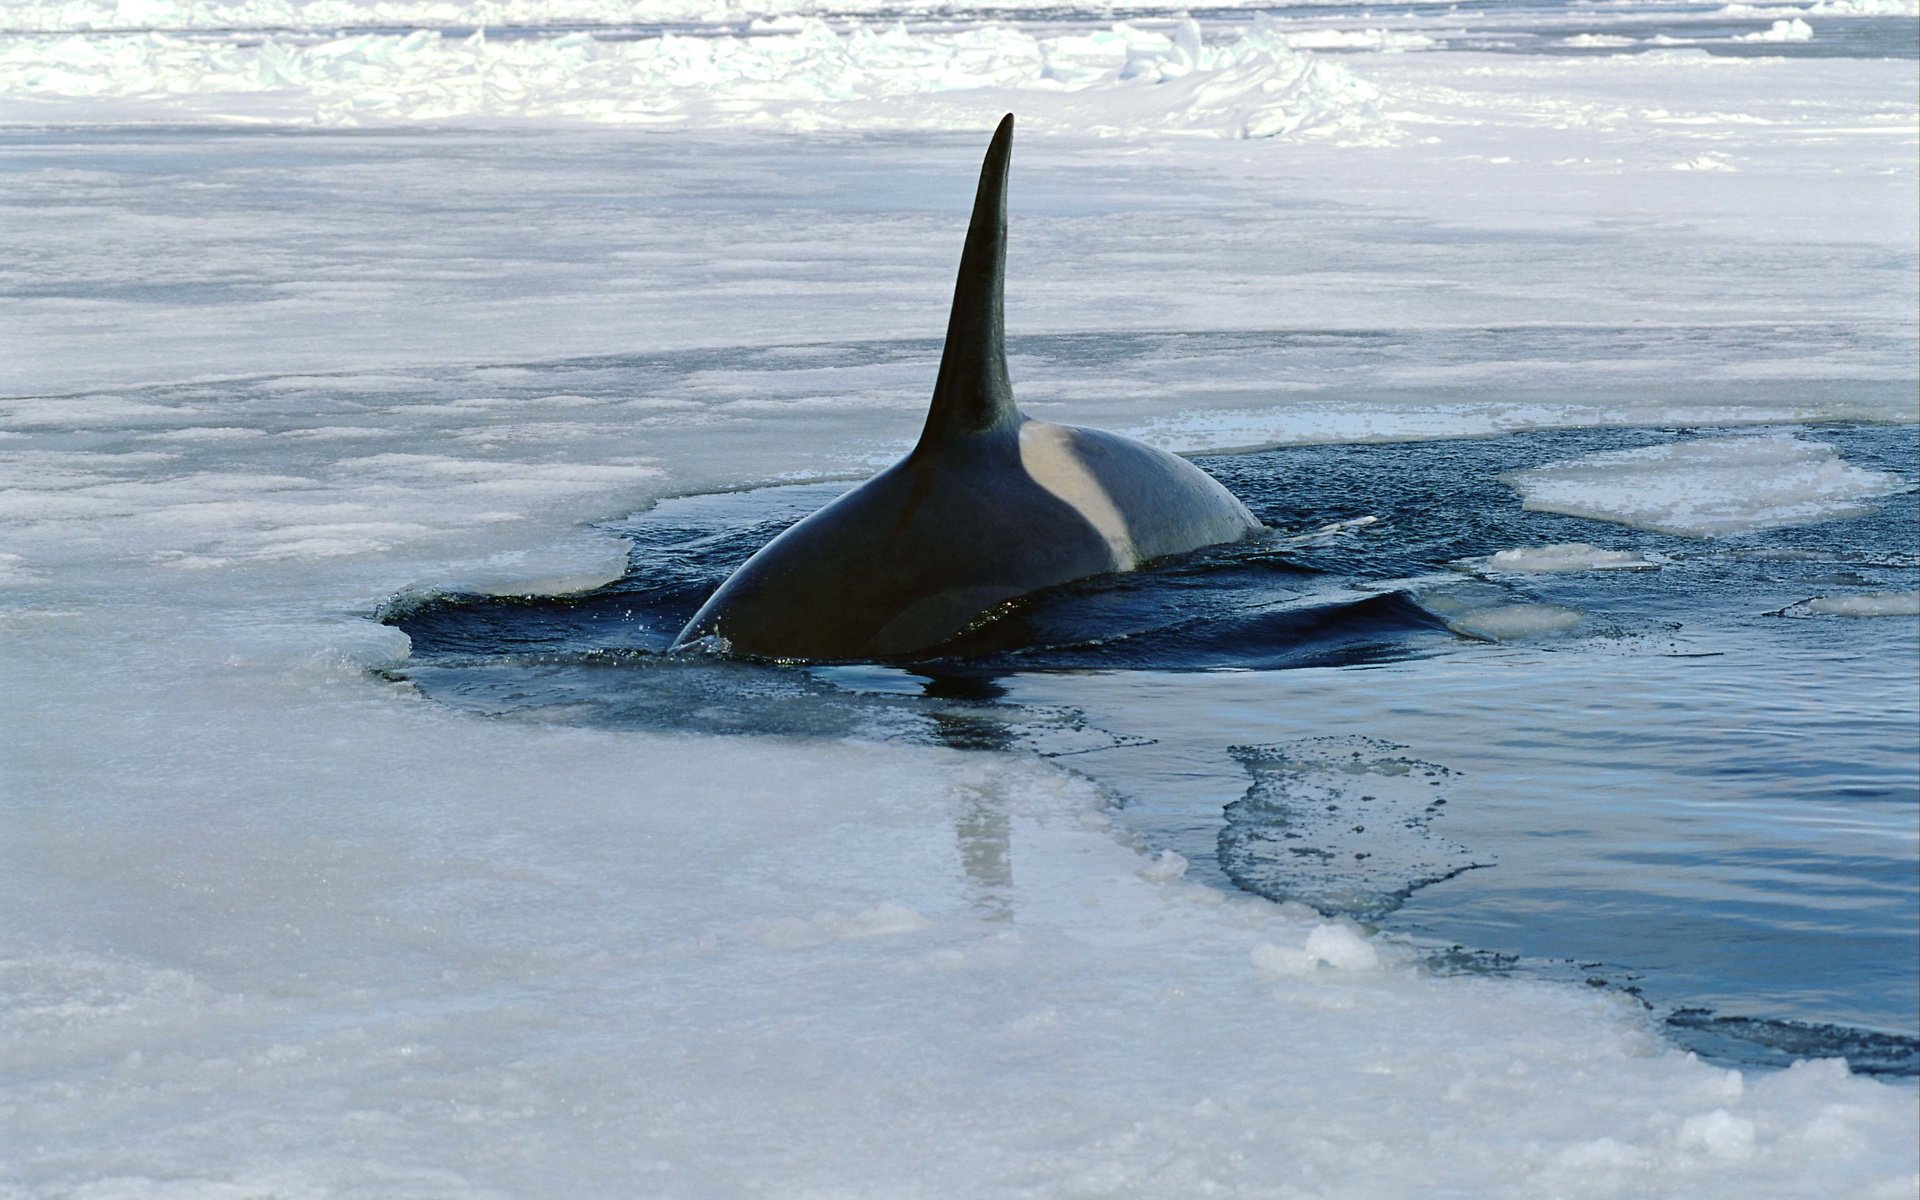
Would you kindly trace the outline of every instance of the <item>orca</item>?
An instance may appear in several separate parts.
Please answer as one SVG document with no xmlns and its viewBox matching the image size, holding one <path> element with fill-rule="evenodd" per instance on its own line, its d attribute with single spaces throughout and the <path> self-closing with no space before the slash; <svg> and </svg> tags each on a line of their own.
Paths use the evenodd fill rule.
<svg viewBox="0 0 1920 1200">
<path fill-rule="evenodd" d="M 958 273 L 943 355 L 922 435 L 906 458 L 784 531 L 757 551 L 718 588 L 676 637 L 675 650 L 698 643 L 729 654 L 780 660 L 866 660 L 912 656 L 948 641 L 1007 601 L 1041 589 L 1248 536 L 1263 526 L 1225 487 L 1185 459 L 1111 433 L 1029 419 L 1016 406 L 1005 360 L 1003 305 L 1007 180 L 1014 118 L 1005 116 L 986 152 Z"/>
</svg>

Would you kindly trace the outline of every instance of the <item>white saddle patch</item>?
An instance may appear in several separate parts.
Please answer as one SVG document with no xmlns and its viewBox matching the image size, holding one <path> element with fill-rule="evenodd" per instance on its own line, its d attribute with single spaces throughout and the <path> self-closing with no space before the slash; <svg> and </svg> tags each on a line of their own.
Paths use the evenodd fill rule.
<svg viewBox="0 0 1920 1200">
<path fill-rule="evenodd" d="M 1071 431 L 1059 425 L 1029 420 L 1019 428 L 1021 466 L 1036 483 L 1084 517 L 1107 542 L 1113 560 L 1112 569 L 1122 571 L 1133 569 L 1141 561 L 1122 515 L 1109 494 L 1074 452 Z"/>
</svg>

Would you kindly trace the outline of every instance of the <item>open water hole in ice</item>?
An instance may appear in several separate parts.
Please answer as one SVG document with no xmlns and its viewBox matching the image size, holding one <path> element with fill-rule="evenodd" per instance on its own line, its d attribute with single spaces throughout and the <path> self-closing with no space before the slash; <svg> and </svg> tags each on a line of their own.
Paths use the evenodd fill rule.
<svg viewBox="0 0 1920 1200">
<path fill-rule="evenodd" d="M 1503 474 L 1583 455 L 1686 441 L 1695 430 L 1542 431 L 1476 440 L 1296 447 L 1199 459 L 1271 527 L 1262 538 L 1036 594 L 918 662 L 783 666 L 664 649 L 707 593 L 768 537 L 850 486 L 813 483 L 671 499 L 614 527 L 634 545 L 626 578 L 588 594 L 554 598 L 410 596 L 385 614 L 414 640 L 406 677 L 446 704 L 504 717 L 637 728 L 906 740 L 1062 757 L 1110 790 L 1132 827 L 1213 882 L 1360 918 L 1428 944 L 1436 969 L 1548 973 L 1640 994 L 1679 1042 L 1719 1060 L 1758 1065 L 1840 1054 L 1864 1071 L 1912 1075 L 1920 1065 L 1920 888 L 1916 888 L 1916 622 L 1822 614 L 1809 598 L 1912 593 L 1918 559 L 1910 491 L 1852 517 L 1702 540 L 1523 508 Z M 1845 462 L 1912 480 L 1917 466 L 1910 427 L 1819 426 Z M 1499 551 L 1563 543 L 1601 543 L 1607 569 L 1540 571 Z"/>
</svg>

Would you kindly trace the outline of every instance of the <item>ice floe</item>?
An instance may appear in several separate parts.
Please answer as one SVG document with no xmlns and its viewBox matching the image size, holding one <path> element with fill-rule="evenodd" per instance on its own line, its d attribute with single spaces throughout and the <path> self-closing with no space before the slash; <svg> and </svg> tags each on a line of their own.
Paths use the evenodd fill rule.
<svg viewBox="0 0 1920 1200">
<path fill-rule="evenodd" d="M 857 175 L 824 137 L 785 161 L 667 138 L 630 148 L 518 136 L 244 137 L 172 128 L 20 138 L 10 334 L 0 521 L 0 736 L 9 819 L 0 909 L 0 1193 L 28 1196 L 1189 1195 L 1913 1196 L 1914 1093 L 1820 1062 L 1743 1076 L 1676 1052 L 1620 997 L 1512 980 L 1425 976 L 1401 945 L 1351 924 L 1205 887 L 1113 835 L 1091 786 L 1044 763 L 920 749 L 754 738 L 636 736 L 457 715 L 368 673 L 409 653 L 406 637 L 365 617 L 406 588 L 565 592 L 617 571 L 622 548 L 590 527 L 669 493 L 853 468 L 891 451 L 932 364 L 860 337 L 938 338 L 938 318 L 903 317 L 951 263 L 923 164 Z M 1837 75 L 1599 57 L 1422 68 L 1416 53 L 1329 64 L 1275 31 L 1114 30 L 818 27 L 786 6 L 661 2 L 644 17 L 705 22 L 712 37 L 449 37 L 408 26 L 642 18 L 613 3 L 11 4 L 0 21 L 135 32 L 0 43 L 6 120 L 388 125 L 438 120 L 751 124 L 782 130 L 969 126 L 1013 96 L 1025 121 L 1080 129 L 1370 136 L 1374 64 L 1394 62 L 1437 131 L 1481 141 L 1421 158 L 1267 157 L 1264 171 L 1142 144 L 1097 147 L 1045 180 L 1080 203 L 1024 245 L 1056 254 L 1055 291 L 1009 297 L 1056 331 L 1095 328 L 1085 295 L 1112 292 L 1153 328 L 1387 329 L 1380 353 L 1430 360 L 1406 329 L 1444 319 L 1456 332 L 1540 320 L 1677 322 L 1778 308 L 1780 278 L 1816 325 L 1798 353 L 1822 370 L 1885 370 L 1840 334 L 1908 302 L 1857 263 L 1907 262 L 1908 233 L 1859 220 L 1857 177 L 1905 166 L 1911 103 L 1879 83 L 1788 124 Z M 1550 425 L 1804 419 L 1847 399 L 1549 400 L 1489 408 L 1460 386 L 1289 410 L 1279 368 L 1175 431 L 1185 445 L 1480 434 Z M 717 364 L 697 380 L 671 354 L 719 341 L 825 356 L 821 380 Z M 1073 364 L 1103 389 L 1134 379 L 1201 392 L 1224 373 L 1157 350 L 1125 366 Z M 1306 782 L 1399 814 L 1418 792 L 1367 755 Z M 1736 155 L 1786 146 L 1772 174 L 1693 176 L 1663 169 L 1737 134 Z M 199 272 L 254 289 L 214 305 L 139 288 Z M 1177 308 L 1225 263 L 1282 262 L 1266 291 L 1235 285 Z M 245 45 L 144 32 L 222 22 L 283 27 Z M 475 361 L 565 380 L 506 404 Z M 1591 163 L 1564 177 L 1507 144 L 1516 129 Z M 574 401 L 602 352 L 639 394 Z M 1624 196 L 1683 235 L 1638 242 L 1619 227 Z M 1069 418 L 1153 422 L 1168 415 L 1079 396 Z M 1715 211 L 1620 185 L 1729 188 Z M 1655 85 L 1679 122 L 1687 149 L 1630 97 Z M 1187 190 L 1210 201 L 1173 237 L 1163 199 Z M 1865 250 L 1804 236 L 1801 207 L 1823 228 L 1856 225 Z M 1725 274 L 1666 270 L 1691 245 Z M 1601 230 L 1584 258 L 1544 233 Z M 620 214 L 677 210 L 686 222 L 635 226 Z M 896 189 L 859 209 L 850 179 Z"/>
<path fill-rule="evenodd" d="M 1018 15 L 1034 11 L 1032 0 L 972 0 L 961 6 L 949 0 L 645 0 L 360 0 L 18 0 L 0 14 L 0 31 L 105 31 L 128 30 L 191 31 L 390 28 L 495 28 L 679 26 L 780 32 L 804 18 L 952 18 L 976 14 Z M 1787 0 L 1781 3 L 1731 3 L 1717 10 L 1720 15 L 1764 17 L 1809 14 L 1839 16 L 1907 16 L 1915 14 L 1915 0 Z M 1196 6 L 1178 0 L 1128 0 L 1126 11 L 1178 13 Z M 1261 0 L 1214 0 L 1203 7 L 1212 10 L 1272 8 Z M 1083 3 L 1058 5 L 1046 11 L 1112 12 L 1113 4 Z M 1352 7 L 1341 0 L 1306 0 L 1288 5 L 1288 9 Z M 1665 4 L 1652 6 L 1668 19 L 1685 19 L 1693 13 Z M 1630 12 L 1644 5 L 1589 5 L 1589 10 Z"/>
<path fill-rule="evenodd" d="M 946 0 L 509 0 L 24 0 L 7 4 L 0 30 L 80 31 L 147 30 L 262 30 L 368 28 L 436 28 L 588 26 L 744 26 L 765 31 L 784 31 L 806 16 L 949 16 L 957 6 Z M 1017 12 L 1033 8 L 1029 0 L 968 0 L 966 12 Z M 1192 6 L 1179 0 L 1132 0 L 1124 7 L 1134 11 L 1180 11 Z M 1260 0 L 1215 0 L 1208 8 L 1264 7 Z M 1084 9 L 1111 11 L 1111 6 L 1079 5 Z"/>
<path fill-rule="evenodd" d="M 502 119 L 657 125 L 739 124 L 786 130 L 977 128 L 1003 109 L 1017 108 L 1026 127 L 1114 134 L 1142 130 L 1171 130 L 1225 137 L 1333 135 L 1371 140 L 1391 135 L 1375 89 L 1347 66 L 1292 48 L 1297 39 L 1325 41 L 1329 34 L 1300 34 L 1264 18 L 1222 40 L 1208 41 L 1192 19 L 1162 31 L 1119 22 L 1102 29 L 1047 34 L 1004 23 L 922 31 L 857 24 L 843 32 L 823 20 L 804 18 L 766 35 L 694 35 L 667 31 L 644 37 L 599 37 L 585 31 L 538 37 L 369 32 L 322 38 L 271 33 L 256 38 L 198 38 L 163 32 L 0 37 L 0 118 L 122 121 L 136 99 L 147 119 L 271 121 L 332 127 Z M 1367 45 L 1388 45 L 1385 34 L 1361 36 Z"/>
<path fill-rule="evenodd" d="M 1598 454 L 1513 473 L 1504 478 L 1521 494 L 1525 508 L 1623 524 L 1660 532 L 1700 538 L 1728 535 L 1762 528 L 1810 523 L 1864 514 L 1875 500 L 1906 490 L 1909 484 L 1893 475 L 1849 465 L 1830 445 L 1789 436 L 1703 437 L 1633 450 Z"/>
<path fill-rule="evenodd" d="M 1581 623 L 1583 615 L 1579 610 L 1550 604 L 1509 603 L 1469 608 L 1447 618 L 1448 627 L 1460 634 L 1490 641 L 1511 641 L 1570 631 Z"/>
<path fill-rule="evenodd" d="M 1617 48 L 1631 46 L 1637 44 L 1637 39 L 1627 36 L 1608 34 L 1583 33 L 1569 36 L 1562 40 L 1564 45 L 1579 48 Z"/>
<path fill-rule="evenodd" d="M 1877 591 L 1848 594 L 1812 597 L 1795 603 L 1780 611 L 1781 616 L 1831 616 L 1854 617 L 1912 616 L 1920 615 L 1920 591 Z"/>
<path fill-rule="evenodd" d="M 1639 551 L 1609 550 L 1585 543 L 1571 542 L 1504 550 L 1488 556 L 1463 561 L 1460 565 L 1482 573 L 1550 573 L 1604 570 L 1644 570 L 1657 568 L 1662 561 L 1660 556 Z"/>
<path fill-rule="evenodd" d="M 1771 4 L 1733 3 L 1716 10 L 1722 16 L 1776 18 L 1785 17 L 1790 20 L 1807 15 L 1842 17 L 1908 17 L 1920 15 L 1920 0 L 1814 0 L 1810 3 L 1798 4 L 1792 2 Z"/>
</svg>

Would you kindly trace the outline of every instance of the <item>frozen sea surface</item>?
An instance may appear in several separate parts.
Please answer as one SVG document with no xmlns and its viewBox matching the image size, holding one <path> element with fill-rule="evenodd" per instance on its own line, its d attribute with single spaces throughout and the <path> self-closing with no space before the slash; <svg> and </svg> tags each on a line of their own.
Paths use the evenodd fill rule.
<svg viewBox="0 0 1920 1200">
<path fill-rule="evenodd" d="M 613 529 L 635 545 L 627 578 L 581 597 L 402 600 L 387 617 L 414 640 L 407 677 L 441 700 L 485 713 L 614 727 L 850 737 L 1064 756 L 1119 797 L 1126 821 L 1218 882 L 1423 935 L 1439 965 L 1533 969 L 1631 989 L 1658 1006 L 1683 1041 L 1748 1064 L 1828 1050 L 1869 1071 L 1920 1071 L 1920 889 L 1915 888 L 1916 630 L 1911 620 L 1844 621 L 1854 597 L 1912 596 L 1920 585 L 1911 429 L 1825 427 L 1850 462 L 1844 497 L 1827 480 L 1800 480 L 1797 509 L 1750 485 L 1742 538 L 1712 542 L 1524 508 L 1500 480 L 1516 468 L 1599 446 L 1634 445 L 1572 460 L 1615 462 L 1611 494 L 1641 506 L 1659 502 L 1641 463 L 1671 450 L 1667 510 L 1688 510 L 1718 461 L 1688 448 L 1742 446 L 1741 460 L 1837 457 L 1835 445 L 1776 433 L 1715 438 L 1637 432 L 1532 434 L 1464 443 L 1312 448 L 1201 460 L 1275 530 L 1264 539 L 1037 596 L 914 665 L 805 668 L 716 663 L 703 654 L 663 657 L 668 641 L 721 578 L 782 525 L 841 491 L 832 484 L 674 500 Z M 1546 571 L 1511 546 L 1561 547 Z M 1634 570 L 1580 571 L 1598 554 L 1631 561 Z M 1597 536 L 1613 549 L 1556 540 Z"/>
<path fill-rule="evenodd" d="M 1504 941 L 1531 898 L 1526 853 L 1412 893 L 1376 927 L 1229 886 L 1215 809 L 1199 822 L 1180 793 L 1065 771 L 1153 759 L 1147 690 L 1098 715 L 1036 692 L 992 702 L 1036 715 L 1031 749 L 969 750 L 1005 729 L 955 682 L 946 744 L 787 732 L 603 729 L 562 704 L 542 720 L 478 718 L 387 680 L 428 665 L 377 614 L 400 598 L 585 592 L 621 577 L 634 550 L 610 524 L 691 504 L 761 504 L 771 483 L 840 488 L 903 450 L 923 411 L 982 129 L 1018 108 L 1011 315 L 1017 386 L 1035 414 L 1114 427 L 1189 452 L 1271 446 L 1325 467 L 1480 445 L 1485 467 L 1594 471 L 1594 455 L 1747 434 L 1836 449 L 1784 457 L 1866 515 L 1737 537 L 1813 539 L 1912 510 L 1857 472 L 1912 476 L 1883 440 L 1914 419 L 1913 63 L 1870 27 L 1911 8 L 1833 0 L 1738 14 L 1701 6 L 1244 13 L 941 13 L 662 8 L 693 67 L 660 87 L 648 29 L 607 32 L 604 3 L 9 5 L 0 65 L 0 883 L 0 1190 L 29 1196 L 1452 1195 L 1912 1196 L 1916 1185 L 1914 1083 L 1848 1072 L 1831 1039 L 1776 1046 L 1784 1071 L 1719 1066 L 1677 1048 L 1662 1011 L 1698 997 L 1691 1043 L 1738 1062 L 1783 1012 L 1881 1029 L 1870 986 L 1745 1010 L 1718 991 L 1738 953 L 1636 961 L 1622 951 Z M 1365 762 L 1428 835 L 1366 853 L 1446 866 L 1440 850 L 1530 838 L 1522 770 L 1596 793 L 1615 775 L 1566 744 L 1592 668 L 1747 715 L 1756 737 L 1809 696 L 1813 729 L 1871 750 L 1903 701 L 1819 675 L 1791 694 L 1714 689 L 1854 646 L 1885 650 L 1848 678 L 1892 670 L 1912 622 L 1898 560 L 1778 566 L 1612 522 L 1535 512 L 1497 478 L 1485 492 L 1541 536 L 1467 538 L 1441 571 L 1457 600 L 1392 587 L 1354 623 L 1386 656 L 1257 673 L 1134 672 L 1155 685 L 1303 688 L 1295 703 L 1228 706 L 1193 791 L 1285 810 L 1293 765 Z M 1748 820 L 1723 805 L 1675 836 L 1723 828 L 1816 885 L 1899 857 L 1869 818 L 1889 802 L 1830 805 L 1783 851 L 1779 778 L 1760 770 Z M 758 710 L 867 723 L 885 689 L 777 671 Z M 1636 892 L 1644 918 L 1778 916 L 1738 860 L 1689 897 Z M 1576 841 L 1625 851 L 1674 798 L 1643 788 L 1573 810 Z M 1394 546 L 1390 512 L 1290 530 L 1298 557 Z M 1686 731 L 1627 728 L 1624 709 L 1595 715 L 1594 748 L 1641 736 L 1650 762 L 1685 766 Z M 1632 551 L 1648 565 L 1511 577 L 1471 565 L 1516 549 L 1558 567 Z M 1706 614 L 1692 624 L 1597 638 L 1599 604 Z M 1450 944 L 1519 953 L 1523 971 L 1461 971 L 1434 958 Z M 1838 895 L 1856 932 L 1899 900 L 1879 886 Z M 1517 726 L 1496 672 L 1557 698 Z M 1532 969 L 1561 957 L 1609 963 L 1601 989 Z M 1401 714 L 1368 707 L 1378 678 L 1412 680 Z M 1649 1011 L 1620 988 L 1634 971 L 1674 987 Z M 1401 783 L 1416 773 L 1449 799 L 1431 818 Z M 1344 728 L 1272 728 L 1318 704 Z M 1800 19 L 1812 37 L 1733 42 Z M 1699 640 L 1721 659 L 1674 658 L 1658 646 Z M 474 20 L 543 28 L 474 41 Z M 1766 747 L 1800 763 L 1820 746 L 1785 738 Z M 1560 911 L 1524 928 L 1581 933 Z M 1871 849 L 1822 863 L 1814 844 Z"/>
</svg>

